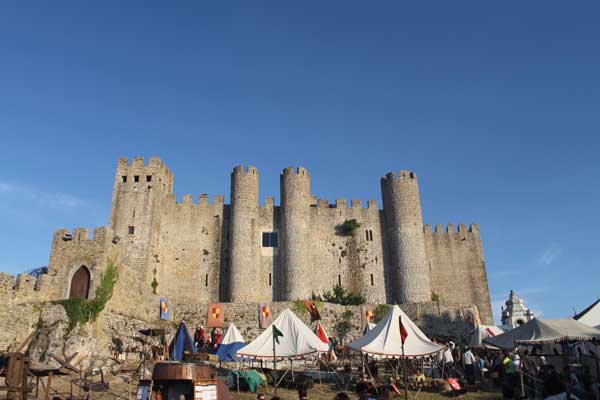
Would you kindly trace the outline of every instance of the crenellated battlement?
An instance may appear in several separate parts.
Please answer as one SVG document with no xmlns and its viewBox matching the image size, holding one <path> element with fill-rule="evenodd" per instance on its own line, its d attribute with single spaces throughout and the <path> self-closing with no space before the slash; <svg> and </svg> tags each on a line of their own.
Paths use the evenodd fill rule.
<svg viewBox="0 0 600 400">
<path fill-rule="evenodd" d="M 177 200 L 177 195 L 173 194 L 168 195 L 167 198 L 168 203 L 172 205 L 183 205 L 208 206 L 219 206 L 223 205 L 224 201 L 224 195 L 215 195 L 211 204 L 209 198 L 209 194 L 204 193 L 197 196 L 196 201 L 194 200 L 194 196 L 191 194 L 186 194 L 182 195 L 180 203 Z"/>
<path fill-rule="evenodd" d="M 93 232 L 93 236 L 90 240 L 89 233 L 89 228 L 79 227 L 81 228 L 74 228 L 70 231 L 63 228 L 55 230 L 53 237 L 53 243 L 62 243 L 66 244 L 70 243 L 93 242 L 99 242 L 103 241 L 106 237 L 106 227 L 96 227 Z"/>
<path fill-rule="evenodd" d="M 264 206 L 267 208 L 272 208 L 274 207 L 274 203 L 275 199 L 274 196 L 266 196 Z"/>
<path fill-rule="evenodd" d="M 424 233 L 429 234 L 453 234 L 457 233 L 464 234 L 479 234 L 479 226 L 476 224 L 471 224 L 467 229 L 467 225 L 462 223 L 459 224 L 457 230 L 453 224 L 449 223 L 446 228 L 441 224 L 435 225 L 435 230 L 432 230 L 432 226 L 429 224 L 424 225 L 423 229 Z"/>
<path fill-rule="evenodd" d="M 300 167 L 288 167 L 283 170 L 282 175 L 286 176 L 295 175 L 310 177 L 308 172 L 304 167 L 298 166 Z"/>
<path fill-rule="evenodd" d="M 258 172 L 255 166 L 249 165 L 245 167 L 242 165 L 237 165 L 239 166 L 235 166 L 232 172 L 234 174 L 249 174 L 256 175 L 259 173 Z"/>
<path fill-rule="evenodd" d="M 381 178 L 381 181 L 387 183 L 392 182 L 396 180 L 404 180 L 409 179 L 416 180 L 417 178 L 416 173 L 406 170 L 400 170 L 397 174 L 393 172 L 388 172 L 385 176 Z"/>
</svg>

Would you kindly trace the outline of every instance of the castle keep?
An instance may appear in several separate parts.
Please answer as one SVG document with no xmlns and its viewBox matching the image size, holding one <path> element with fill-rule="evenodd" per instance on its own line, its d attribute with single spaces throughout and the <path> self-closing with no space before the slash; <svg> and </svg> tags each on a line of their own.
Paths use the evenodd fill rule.
<svg viewBox="0 0 600 400">
<path fill-rule="evenodd" d="M 195 202 L 192 195 L 184 195 L 179 204 L 173 192 L 174 175 L 159 158 L 151 158 L 146 165 L 143 158 L 119 159 L 116 172 L 109 225 L 95 229 L 91 239 L 88 229 L 57 230 L 53 236 L 48 275 L 42 276 L 35 289 L 45 298 L 92 297 L 102 272 L 111 259 L 122 269 L 110 307 L 123 314 L 142 318 L 155 315 L 159 297 L 167 297 L 173 305 L 204 304 L 211 301 L 247 302 L 300 300 L 330 290 L 336 283 L 363 295 L 369 303 L 412 303 L 431 302 L 433 296 L 447 304 L 477 306 L 483 323 L 493 323 L 479 229 L 476 225 L 438 226 L 423 225 L 417 177 L 414 172 L 387 173 L 381 180 L 382 210 L 370 199 L 364 208 L 361 201 L 337 199 L 332 203 L 311 195 L 309 171 L 301 167 L 284 169 L 280 176 L 280 204 L 276 205 L 273 197 L 266 197 L 262 206 L 259 197 L 259 171 L 253 167 L 235 167 L 231 174 L 231 205 L 225 205 L 223 196 L 215 196 L 210 203 L 207 194 L 201 194 Z M 342 232 L 341 225 L 354 218 L 361 226 L 350 234 Z"/>
</svg>

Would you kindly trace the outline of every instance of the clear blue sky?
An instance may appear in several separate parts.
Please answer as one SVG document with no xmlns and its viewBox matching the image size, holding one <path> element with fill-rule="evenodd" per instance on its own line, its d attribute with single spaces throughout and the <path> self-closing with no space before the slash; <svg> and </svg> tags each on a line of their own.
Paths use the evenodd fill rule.
<svg viewBox="0 0 600 400">
<path fill-rule="evenodd" d="M 514 288 L 533 309 L 547 317 L 567 316 L 598 298 L 600 174 L 600 50 L 600 5 L 596 2 L 418 2 L 294 2 L 167 2 L 161 1 L 41 2 L 2 1 L 0 9 L 0 270 L 14 273 L 47 264 L 53 229 L 107 225 L 116 160 L 122 156 L 160 156 L 176 175 L 175 190 L 179 198 L 187 193 L 229 194 L 229 175 L 234 164 L 253 163 L 260 171 L 261 196 L 278 195 L 279 170 L 289 165 L 303 165 L 311 172 L 313 193 L 323 198 L 380 198 L 379 178 L 389 170 L 412 169 L 419 175 L 425 223 L 479 223 L 481 228 L 494 312 Z"/>
</svg>

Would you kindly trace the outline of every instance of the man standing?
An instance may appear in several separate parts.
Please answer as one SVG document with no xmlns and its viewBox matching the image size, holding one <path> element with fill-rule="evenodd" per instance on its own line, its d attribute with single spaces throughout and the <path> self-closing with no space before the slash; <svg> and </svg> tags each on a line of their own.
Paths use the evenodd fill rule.
<svg viewBox="0 0 600 400">
<path fill-rule="evenodd" d="M 475 382 L 475 357 L 472 352 L 470 348 L 466 345 L 466 350 L 462 358 L 463 364 L 465 371 L 466 377 L 468 384 L 473 385 Z"/>
<path fill-rule="evenodd" d="M 453 371 L 454 359 L 452 355 L 452 351 L 448 343 L 447 342 L 444 346 L 444 351 L 442 355 L 443 370 L 447 376 L 453 377 Z"/>
</svg>

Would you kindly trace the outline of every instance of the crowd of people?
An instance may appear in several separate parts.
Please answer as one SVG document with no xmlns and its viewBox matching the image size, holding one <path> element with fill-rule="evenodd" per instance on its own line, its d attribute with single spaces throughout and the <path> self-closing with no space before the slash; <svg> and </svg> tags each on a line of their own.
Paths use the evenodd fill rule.
<svg viewBox="0 0 600 400">
<path fill-rule="evenodd" d="M 195 345 L 198 352 L 212 353 L 216 352 L 217 349 L 222 340 L 223 334 L 221 330 L 213 327 L 207 336 L 205 331 L 204 326 L 198 325 L 194 331 L 193 340 Z"/>
</svg>

